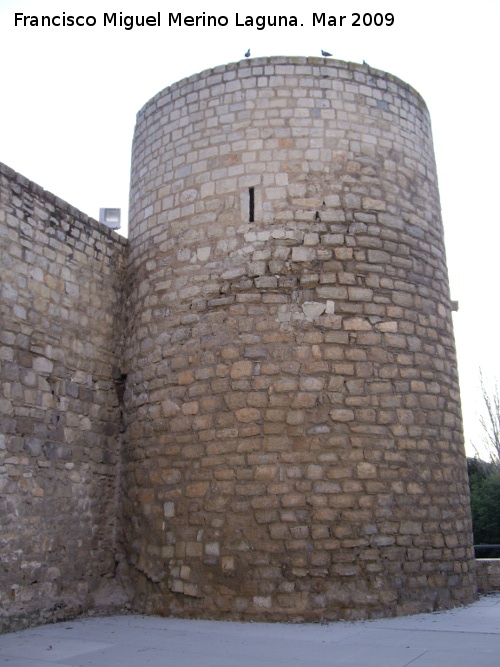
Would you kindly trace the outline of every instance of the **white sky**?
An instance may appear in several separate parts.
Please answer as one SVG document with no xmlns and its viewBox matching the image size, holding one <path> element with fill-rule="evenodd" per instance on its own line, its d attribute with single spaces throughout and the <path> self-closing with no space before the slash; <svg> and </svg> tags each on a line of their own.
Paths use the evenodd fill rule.
<svg viewBox="0 0 500 667">
<path fill-rule="evenodd" d="M 417 89 L 426 101 L 431 114 L 445 230 L 452 296 L 461 306 L 454 318 L 466 436 L 480 446 L 479 411 L 483 408 L 477 380 L 480 366 L 487 376 L 500 378 L 498 295 L 500 231 L 499 183 L 500 129 L 500 0 L 356 0 L 300 2 L 296 0 L 245 1 L 155 0 L 0 0 L 0 160 L 91 216 L 98 217 L 99 207 L 121 207 L 123 220 L 127 212 L 131 144 L 136 112 L 157 92 L 175 81 L 205 69 L 241 59 L 249 46 L 253 56 L 289 55 L 320 56 L 320 48 L 330 51 L 337 59 L 367 63 L 396 75 Z M 28 15 L 92 15 L 97 17 L 97 27 L 14 27 L 15 11 Z M 203 13 L 229 16 L 229 24 L 226 28 L 167 27 L 168 12 L 194 15 Z M 303 26 L 259 29 L 235 26 L 236 11 L 242 20 L 248 15 L 276 14 L 295 15 Z M 162 14 L 162 27 L 136 28 L 102 27 L 104 12 L 138 15 Z M 352 12 L 394 13 L 393 27 L 351 27 Z M 312 27 L 312 12 L 347 16 L 344 27 Z"/>
</svg>

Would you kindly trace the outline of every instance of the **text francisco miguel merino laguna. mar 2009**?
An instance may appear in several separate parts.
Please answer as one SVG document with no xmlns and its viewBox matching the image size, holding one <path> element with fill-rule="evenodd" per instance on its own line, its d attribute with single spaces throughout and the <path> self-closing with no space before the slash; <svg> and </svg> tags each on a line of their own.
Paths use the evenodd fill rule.
<svg viewBox="0 0 500 667">
<path fill-rule="evenodd" d="M 14 12 L 14 26 L 28 28 L 45 27 L 120 27 L 126 30 L 148 27 L 196 27 L 200 28 L 249 27 L 259 30 L 276 27 L 283 28 L 303 27 L 305 25 L 315 27 L 350 27 L 391 26 L 395 23 L 394 13 L 357 13 L 332 15 L 312 12 L 308 17 L 307 21 L 294 15 L 247 15 L 237 12 L 230 17 L 226 15 L 210 15 L 205 12 L 195 15 L 171 12 L 148 15 L 125 15 L 121 12 L 108 13 L 104 12 L 100 17 L 93 15 L 71 15 L 64 12 L 58 15 L 29 15 L 22 12 Z"/>
</svg>

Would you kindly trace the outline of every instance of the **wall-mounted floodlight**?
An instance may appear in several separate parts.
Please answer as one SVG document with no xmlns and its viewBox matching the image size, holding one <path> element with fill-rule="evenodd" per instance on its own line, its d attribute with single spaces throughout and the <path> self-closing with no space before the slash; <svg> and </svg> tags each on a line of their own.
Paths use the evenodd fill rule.
<svg viewBox="0 0 500 667">
<path fill-rule="evenodd" d="M 99 221 L 104 224 L 110 228 L 115 230 L 120 228 L 121 209 L 117 208 L 100 208 Z"/>
</svg>

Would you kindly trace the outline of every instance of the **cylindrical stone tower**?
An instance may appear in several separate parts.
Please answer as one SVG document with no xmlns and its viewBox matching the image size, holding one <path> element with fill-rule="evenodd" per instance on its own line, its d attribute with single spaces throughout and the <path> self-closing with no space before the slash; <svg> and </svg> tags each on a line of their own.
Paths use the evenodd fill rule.
<svg viewBox="0 0 500 667">
<path fill-rule="evenodd" d="M 136 585 L 136 609 L 162 614 L 280 620 L 352 619 L 426 611 L 470 601 L 475 592 L 468 488 L 445 253 L 429 115 L 422 98 L 401 80 L 366 66 L 325 59 L 271 57 L 227 65 L 192 76 L 158 93 L 138 114 L 132 157 L 130 241 L 131 281 L 125 447 L 125 517 L 130 570 Z"/>
</svg>

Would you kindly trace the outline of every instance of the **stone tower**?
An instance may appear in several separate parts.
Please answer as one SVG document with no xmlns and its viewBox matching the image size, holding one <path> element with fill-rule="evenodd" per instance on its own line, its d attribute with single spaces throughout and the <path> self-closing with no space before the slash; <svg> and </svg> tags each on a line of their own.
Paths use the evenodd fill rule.
<svg viewBox="0 0 500 667">
<path fill-rule="evenodd" d="M 130 319 L 126 352 L 124 499 L 125 541 L 135 582 L 135 607 L 146 612 L 211 617 L 267 619 L 351 619 L 426 611 L 470 601 L 474 594 L 473 558 L 467 478 L 444 243 L 429 114 L 419 94 L 397 78 L 367 66 L 322 59 L 274 57 L 244 61 L 197 74 L 158 93 L 138 114 L 132 157 L 130 242 Z"/>
</svg>

